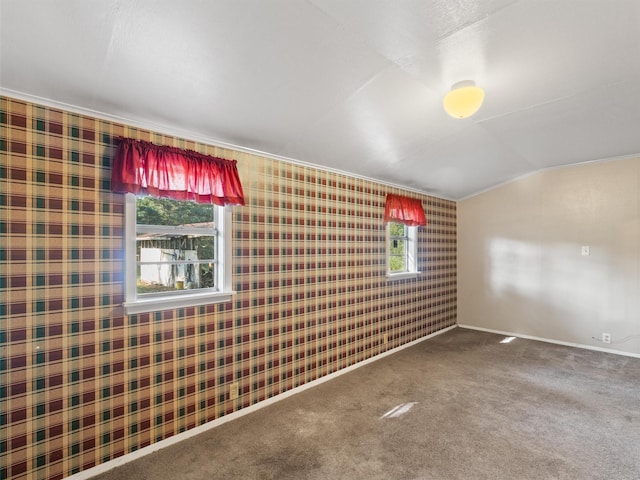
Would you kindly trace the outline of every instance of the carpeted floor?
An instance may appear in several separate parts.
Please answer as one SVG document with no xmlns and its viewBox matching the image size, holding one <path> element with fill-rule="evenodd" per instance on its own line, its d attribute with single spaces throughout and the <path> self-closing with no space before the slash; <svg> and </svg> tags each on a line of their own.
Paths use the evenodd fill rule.
<svg viewBox="0 0 640 480">
<path fill-rule="evenodd" d="M 520 339 L 504 344 L 502 336 L 457 328 L 243 417 L 94 478 L 102 480 L 309 479 L 640 479 L 640 359 Z"/>
</svg>

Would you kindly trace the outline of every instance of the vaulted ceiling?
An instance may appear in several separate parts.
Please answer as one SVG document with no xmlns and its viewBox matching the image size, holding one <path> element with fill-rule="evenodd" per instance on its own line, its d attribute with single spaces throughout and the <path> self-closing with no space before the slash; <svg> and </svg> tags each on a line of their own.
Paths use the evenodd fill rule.
<svg viewBox="0 0 640 480">
<path fill-rule="evenodd" d="M 1 0 L 0 5 L 0 94 L 58 104 L 213 143 L 228 144 L 359 175 L 458 200 L 524 174 L 546 168 L 640 153 L 640 0 L 75 0 Z M 457 121 L 442 110 L 442 96 L 460 80 L 473 80 L 485 89 L 485 103 L 474 117 Z"/>
</svg>

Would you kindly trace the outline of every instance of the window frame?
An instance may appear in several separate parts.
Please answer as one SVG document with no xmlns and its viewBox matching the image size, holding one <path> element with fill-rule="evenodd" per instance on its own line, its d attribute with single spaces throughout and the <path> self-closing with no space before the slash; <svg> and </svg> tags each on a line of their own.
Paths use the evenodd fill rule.
<svg viewBox="0 0 640 480">
<path fill-rule="evenodd" d="M 137 291 L 137 261 L 136 257 L 137 213 L 137 196 L 131 193 L 126 193 L 125 199 L 125 300 L 123 304 L 126 314 L 133 314 L 217 303 L 228 302 L 236 292 L 232 290 L 231 276 L 232 272 L 232 262 L 231 229 L 232 215 L 231 208 L 214 205 L 216 223 L 214 234 L 216 238 L 216 281 L 217 289 L 202 289 L 205 291 L 193 291 L 173 292 L 169 295 L 164 296 L 155 294 L 152 296 L 139 298 Z"/>
<path fill-rule="evenodd" d="M 411 278 L 415 278 L 422 273 L 418 269 L 417 249 L 418 237 L 418 227 L 405 225 L 401 222 L 388 221 L 386 225 L 386 268 L 388 280 L 398 280 Z M 405 253 L 406 261 L 406 270 L 399 272 L 392 272 L 390 269 L 390 262 L 392 257 L 391 252 L 391 223 L 401 224 L 405 227 L 406 237 Z"/>
</svg>

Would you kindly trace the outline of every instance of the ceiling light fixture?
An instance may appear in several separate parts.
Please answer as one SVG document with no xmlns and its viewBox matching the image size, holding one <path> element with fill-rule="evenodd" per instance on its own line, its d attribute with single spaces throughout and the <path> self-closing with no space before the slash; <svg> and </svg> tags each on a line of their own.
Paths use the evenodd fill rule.
<svg viewBox="0 0 640 480">
<path fill-rule="evenodd" d="M 482 105 L 484 98 L 484 92 L 482 88 L 476 86 L 474 81 L 466 80 L 457 83 L 453 85 L 451 91 L 443 98 L 443 106 L 446 112 L 452 117 L 461 119 L 466 118 L 474 114 Z"/>
</svg>

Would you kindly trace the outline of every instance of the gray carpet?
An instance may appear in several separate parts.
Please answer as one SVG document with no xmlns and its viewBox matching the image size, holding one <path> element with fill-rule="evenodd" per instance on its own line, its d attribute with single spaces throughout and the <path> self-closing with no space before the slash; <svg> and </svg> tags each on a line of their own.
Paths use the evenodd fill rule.
<svg viewBox="0 0 640 480">
<path fill-rule="evenodd" d="M 229 423 L 96 477 L 101 480 L 174 479 L 196 480 L 225 479 L 640 479 L 640 359 L 572 348 L 521 339 L 502 345 L 502 336 L 457 328 Z M 382 417 L 399 405 L 405 405 L 386 416 Z"/>
</svg>

